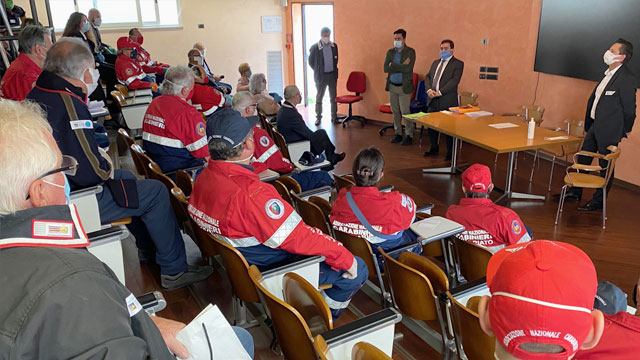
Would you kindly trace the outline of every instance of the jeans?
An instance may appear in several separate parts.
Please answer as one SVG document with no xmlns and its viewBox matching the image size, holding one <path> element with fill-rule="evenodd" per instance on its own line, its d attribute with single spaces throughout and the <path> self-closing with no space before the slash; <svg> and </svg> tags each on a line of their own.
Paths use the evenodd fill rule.
<svg viewBox="0 0 640 360">
<path fill-rule="evenodd" d="M 246 330 L 240 327 L 232 326 L 232 330 L 233 329 L 240 342 L 251 358 L 252 360 L 254 357 L 254 342 L 252 337 L 250 333 Z"/>
<path fill-rule="evenodd" d="M 368 278 L 368 270 L 366 265 L 361 258 L 355 257 L 357 264 L 357 276 L 353 279 L 348 279 L 341 277 L 346 271 L 341 270 L 339 271 L 334 270 L 323 261 L 320 265 L 319 284 L 332 284 L 332 288 L 320 291 L 321 292 L 331 311 L 334 321 L 338 318 L 347 307 L 351 299 L 362 286 Z"/>
</svg>

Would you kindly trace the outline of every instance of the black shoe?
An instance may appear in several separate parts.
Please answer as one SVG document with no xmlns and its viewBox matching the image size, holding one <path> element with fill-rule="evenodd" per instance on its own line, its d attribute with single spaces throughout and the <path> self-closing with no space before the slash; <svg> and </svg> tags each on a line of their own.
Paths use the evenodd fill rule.
<svg viewBox="0 0 640 360">
<path fill-rule="evenodd" d="M 332 118 L 332 123 L 335 124 L 341 124 L 341 120 L 338 118 L 334 118 L 333 120 Z"/>
<path fill-rule="evenodd" d="M 212 274 L 213 270 L 212 266 L 193 266 L 189 265 L 186 271 L 180 273 L 175 275 L 161 275 L 161 284 L 163 288 L 168 291 L 175 290 L 192 284 L 206 279 Z"/>
<path fill-rule="evenodd" d="M 391 139 L 391 143 L 398 143 L 403 141 L 403 139 L 401 135 L 395 135 L 394 138 Z"/>
<path fill-rule="evenodd" d="M 579 211 L 601 211 L 603 208 L 603 204 L 599 202 L 597 202 L 592 199 L 585 204 L 581 206 L 577 207 Z"/>
<path fill-rule="evenodd" d="M 581 195 L 571 192 L 567 192 L 566 194 L 565 192 L 564 200 L 566 201 L 568 200 L 577 202 L 581 200 Z M 561 197 L 561 194 L 555 194 L 553 195 L 554 199 L 555 199 L 559 201 Z"/>
<path fill-rule="evenodd" d="M 321 124 L 321 118 L 317 118 L 316 122 L 315 120 L 315 125 L 318 126 Z"/>
<path fill-rule="evenodd" d="M 401 145 L 408 146 L 408 145 L 412 145 L 412 137 L 408 136 L 406 136 L 402 142 Z"/>
<path fill-rule="evenodd" d="M 432 148 L 428 151 L 424 152 L 424 156 L 437 156 L 439 153 L 439 149 L 437 148 Z"/>
<path fill-rule="evenodd" d="M 342 153 L 336 153 L 334 156 L 332 161 L 330 162 L 334 165 L 344 160 L 346 156 L 346 153 L 344 152 L 340 152 Z"/>
<path fill-rule="evenodd" d="M 452 159 L 452 153 L 448 152 L 445 156 L 445 161 L 451 161 Z"/>
</svg>

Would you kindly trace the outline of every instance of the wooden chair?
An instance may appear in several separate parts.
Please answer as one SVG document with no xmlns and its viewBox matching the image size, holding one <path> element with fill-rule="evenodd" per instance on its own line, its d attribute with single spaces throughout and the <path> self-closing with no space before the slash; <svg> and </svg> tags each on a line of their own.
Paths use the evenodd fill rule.
<svg viewBox="0 0 640 360">
<path fill-rule="evenodd" d="M 138 144 L 134 144 L 130 146 L 132 157 L 134 159 L 134 163 L 139 162 L 141 168 L 140 170 L 136 164 L 136 167 L 138 173 L 146 178 L 150 178 L 150 169 L 149 165 L 153 162 L 144 152 L 144 151 Z"/>
<path fill-rule="evenodd" d="M 289 191 L 285 185 L 281 182 L 278 180 L 276 180 L 271 183 L 277 191 L 283 200 L 287 201 L 291 206 L 294 206 L 293 200 Z"/>
<path fill-rule="evenodd" d="M 477 100 L 478 96 L 476 93 L 463 91 L 458 94 L 459 104 L 459 106 L 468 105 L 476 106 L 478 105 Z"/>
<path fill-rule="evenodd" d="M 468 282 L 476 280 L 486 276 L 487 265 L 492 255 L 492 252 L 483 247 L 459 239 L 454 237 L 454 245 L 457 255 L 457 260 L 456 267 L 462 275 Z"/>
<path fill-rule="evenodd" d="M 111 90 L 111 95 L 115 101 L 116 106 L 120 109 L 121 107 L 126 105 L 126 101 L 125 97 L 121 91 L 117 90 L 113 90 L 112 92 Z"/>
<path fill-rule="evenodd" d="M 564 200 L 564 196 L 570 187 L 577 187 L 595 189 L 599 188 L 603 190 L 603 204 L 602 225 L 603 229 L 606 228 L 606 208 L 607 204 L 606 199 L 606 186 L 613 174 L 616 163 L 621 153 L 620 148 L 612 145 L 607 148 L 610 152 L 606 155 L 585 151 L 580 151 L 574 154 L 574 164 L 567 169 L 562 190 L 557 212 L 555 223 L 557 225 L 560 213 L 563 211 Z M 577 156 L 585 156 L 600 160 L 606 160 L 607 164 L 604 169 L 599 165 L 582 165 L 577 162 Z M 588 174 L 584 172 L 605 172 L 604 176 Z M 571 172 L 568 170 L 575 170 L 575 172 Z"/>
<path fill-rule="evenodd" d="M 476 309 L 472 310 L 458 302 L 448 291 L 447 294 L 452 312 L 454 331 L 456 335 L 456 339 L 458 346 L 465 354 L 467 359 L 490 360 L 494 360 L 495 342 L 495 337 L 490 337 L 481 329 L 477 312 L 477 301 L 475 304 Z"/>
<path fill-rule="evenodd" d="M 355 182 L 351 176 L 351 180 L 347 175 L 339 175 L 334 173 L 334 178 L 335 186 L 338 193 L 343 188 L 349 189 L 353 186 L 355 186 Z"/>
<path fill-rule="evenodd" d="M 122 96 L 123 94 L 123 99 L 130 96 L 128 88 L 125 85 L 121 84 L 116 84 L 113 86 L 117 89 L 114 91 L 117 91 L 121 93 Z"/>
<path fill-rule="evenodd" d="M 329 330 L 333 329 L 333 318 L 329 307 L 320 292 L 301 276 L 294 273 L 286 273 L 283 278 L 283 292 L 285 302 L 295 308 L 300 314 L 305 321 L 310 330 L 312 336 L 321 334 Z"/>
<path fill-rule="evenodd" d="M 365 342 L 359 342 L 354 345 L 352 352 L 351 360 L 392 360 L 392 358 L 388 356 L 382 351 L 373 345 L 369 343 Z"/>
<path fill-rule="evenodd" d="M 320 208 L 323 213 L 325 217 L 326 222 L 331 226 L 330 223 L 331 224 L 329 217 L 330 213 L 331 213 L 332 207 L 331 203 L 323 198 L 316 196 L 313 196 L 309 197 L 308 201 L 314 204 Z"/>
<path fill-rule="evenodd" d="M 446 325 L 438 296 L 438 288 L 433 285 L 441 276 L 436 277 L 432 280 L 420 271 L 426 269 L 427 273 L 434 272 L 438 269 L 436 265 L 429 265 L 429 260 L 416 254 L 406 252 L 401 254 L 397 260 L 388 255 L 384 251 L 380 250 L 384 258 L 384 263 L 394 305 L 405 315 L 416 320 L 423 321 L 430 327 L 440 333 L 444 350 L 453 346 L 447 334 Z M 449 286 L 447 282 L 437 286 Z M 418 269 L 412 267 L 418 265 L 422 268 Z"/>
<path fill-rule="evenodd" d="M 317 335 L 314 339 L 314 346 L 320 360 L 334 360 L 334 358 L 330 351 L 330 349 L 323 336 L 321 335 Z"/>
<path fill-rule="evenodd" d="M 302 190 L 300 184 L 294 179 L 293 178 L 286 175 L 282 175 L 278 180 L 290 191 L 296 194 L 298 194 L 302 192 Z"/>
<path fill-rule="evenodd" d="M 190 196 L 193 190 L 194 182 L 191 176 L 187 171 L 181 169 L 176 171 L 176 185 L 182 190 L 186 197 Z"/>
<path fill-rule="evenodd" d="M 295 193 L 291 190 L 291 197 L 295 205 L 296 210 L 302 218 L 305 224 L 320 229 L 324 233 L 332 237 L 332 231 L 328 224 L 325 216 L 321 208 L 309 201 L 305 200 L 301 198 Z"/>
<path fill-rule="evenodd" d="M 185 223 L 185 231 L 194 241 L 198 246 L 203 256 L 210 259 L 219 254 L 217 248 L 208 233 L 198 226 L 198 225 L 188 213 L 188 201 L 185 195 L 179 187 L 174 187 L 171 191 L 171 195 L 180 206 L 180 209 L 176 213 L 177 220 Z"/>
<path fill-rule="evenodd" d="M 291 161 L 292 161 L 286 142 L 282 134 L 281 134 L 276 130 L 272 130 L 273 134 L 272 138 L 280 150 L 283 156 Z"/>
<path fill-rule="evenodd" d="M 524 111 L 521 113 L 505 113 L 501 116 L 510 116 L 521 117 L 524 122 L 528 123 L 531 118 L 533 118 L 537 126 L 541 126 L 540 125 L 543 121 L 543 115 L 545 111 L 545 108 L 541 106 L 533 104 L 522 105 L 521 109 Z"/>
</svg>

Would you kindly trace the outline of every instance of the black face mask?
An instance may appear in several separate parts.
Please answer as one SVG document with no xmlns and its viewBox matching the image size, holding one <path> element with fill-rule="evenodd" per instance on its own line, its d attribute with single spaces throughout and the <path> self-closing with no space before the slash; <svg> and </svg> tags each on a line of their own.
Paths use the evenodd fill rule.
<svg viewBox="0 0 640 360">
<path fill-rule="evenodd" d="M 134 60 L 136 60 L 138 55 L 138 51 L 137 49 L 133 49 L 130 54 L 130 58 Z"/>
</svg>

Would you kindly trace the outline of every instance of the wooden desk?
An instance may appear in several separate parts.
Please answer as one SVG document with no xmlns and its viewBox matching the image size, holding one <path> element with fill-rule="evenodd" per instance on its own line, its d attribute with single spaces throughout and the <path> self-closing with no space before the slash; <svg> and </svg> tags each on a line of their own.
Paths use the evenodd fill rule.
<svg viewBox="0 0 640 360">
<path fill-rule="evenodd" d="M 435 112 L 426 117 L 412 119 L 417 123 L 433 129 L 453 137 L 451 168 L 422 169 L 424 173 L 433 173 L 454 174 L 456 171 L 458 140 L 470 143 L 498 154 L 509 153 L 509 159 L 506 183 L 503 196 L 496 201 L 511 198 L 545 200 L 544 196 L 512 192 L 511 187 L 513 176 L 515 155 L 518 151 L 533 150 L 550 145 L 564 145 L 581 143 L 581 139 L 567 134 L 540 127 L 536 128 L 534 139 L 527 139 L 527 124 L 512 117 L 495 116 L 477 117 L 471 117 L 463 114 Z M 499 123 L 511 123 L 517 125 L 516 127 L 497 129 L 488 125 Z M 544 140 L 548 137 L 566 136 L 568 139 L 550 140 Z"/>
</svg>

